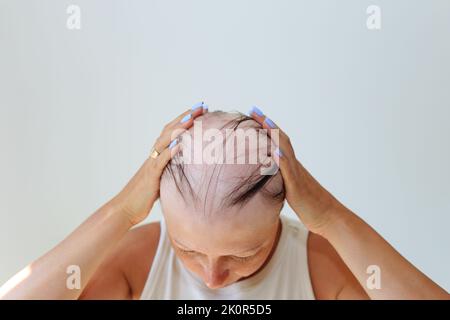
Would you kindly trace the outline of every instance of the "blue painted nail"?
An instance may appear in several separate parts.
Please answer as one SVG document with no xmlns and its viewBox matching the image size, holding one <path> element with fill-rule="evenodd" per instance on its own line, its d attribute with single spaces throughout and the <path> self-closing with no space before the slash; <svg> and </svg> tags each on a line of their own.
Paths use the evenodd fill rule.
<svg viewBox="0 0 450 320">
<path fill-rule="evenodd" d="M 191 114 L 186 114 L 188 115 L 184 116 L 180 122 L 180 123 L 184 123 L 190 120 L 192 116 Z"/>
<path fill-rule="evenodd" d="M 266 119 L 264 121 L 269 127 L 273 129 L 277 127 L 276 126 L 274 122 L 270 119 L 266 117 Z"/>
<path fill-rule="evenodd" d="M 193 110 L 195 110 L 203 106 L 204 103 L 203 102 L 199 102 L 195 104 L 190 108 Z"/>
<path fill-rule="evenodd" d="M 203 107 L 203 109 L 205 112 L 208 111 L 209 106 L 206 104 L 204 104 Z"/>
<path fill-rule="evenodd" d="M 278 157 L 282 157 L 283 155 L 282 151 L 277 147 L 274 152 L 276 153 Z"/>
<path fill-rule="evenodd" d="M 169 144 L 169 149 L 172 149 L 176 144 L 177 146 L 178 141 L 179 140 L 175 139 Z"/>
<path fill-rule="evenodd" d="M 254 106 L 253 106 L 249 112 L 250 117 L 252 113 L 254 113 L 258 115 L 259 116 L 263 116 L 264 114 L 258 107 Z"/>
</svg>

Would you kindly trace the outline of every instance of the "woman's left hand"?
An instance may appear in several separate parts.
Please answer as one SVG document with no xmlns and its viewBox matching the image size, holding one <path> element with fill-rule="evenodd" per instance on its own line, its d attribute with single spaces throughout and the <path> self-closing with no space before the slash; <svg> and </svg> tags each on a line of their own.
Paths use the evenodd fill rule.
<svg viewBox="0 0 450 320">
<path fill-rule="evenodd" d="M 335 220 L 337 210 L 329 210 L 340 203 L 315 180 L 297 159 L 289 137 L 286 133 L 282 130 L 258 108 L 254 107 L 249 112 L 251 117 L 261 124 L 263 128 L 268 130 L 268 134 L 272 137 L 272 141 L 278 146 L 273 157 L 280 168 L 286 190 L 286 199 L 291 208 L 294 210 L 303 223 L 310 231 L 321 235 L 331 222 Z M 278 138 L 273 138 L 278 134 Z"/>
<path fill-rule="evenodd" d="M 289 138 L 273 121 L 268 118 L 258 109 L 253 108 L 249 114 L 266 129 L 279 148 L 275 150 L 274 159 L 280 167 L 286 190 L 286 198 L 289 204 L 309 230 L 314 233 L 318 234 L 327 240 L 348 268 L 351 279 L 355 277 L 368 296 L 373 299 L 448 299 L 449 295 L 444 289 L 440 287 L 397 252 L 394 248 L 371 227 L 337 200 L 314 179 L 296 158 L 294 151 Z M 368 276 L 367 271 L 369 266 L 376 266 L 379 270 L 383 270 L 383 287 L 378 290 L 374 290 L 367 287 Z M 336 297 L 346 297 L 346 292 L 356 292 L 354 281 L 345 280 L 344 287 L 340 287 Z M 275 133 L 279 135 L 278 143 L 274 138 Z M 349 279 L 348 274 L 344 279 Z"/>
</svg>

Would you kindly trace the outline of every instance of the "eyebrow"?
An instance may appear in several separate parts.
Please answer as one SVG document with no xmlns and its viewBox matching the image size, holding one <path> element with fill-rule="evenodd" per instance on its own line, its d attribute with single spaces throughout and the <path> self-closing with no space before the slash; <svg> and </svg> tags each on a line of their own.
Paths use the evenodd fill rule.
<svg viewBox="0 0 450 320">
<path fill-rule="evenodd" d="M 179 246 L 187 249 L 190 247 L 184 245 L 177 240 L 175 239 L 172 240 Z"/>
<path fill-rule="evenodd" d="M 265 243 L 264 241 L 263 243 L 259 244 L 258 245 L 240 252 L 238 254 L 248 253 L 256 250 L 257 249 L 261 248 Z M 189 248 L 189 247 L 184 245 L 177 240 L 175 239 L 173 239 L 173 240 L 178 246 L 190 251 L 196 251 Z"/>
<path fill-rule="evenodd" d="M 263 243 L 259 244 L 258 245 L 246 250 L 239 253 L 246 253 L 254 251 L 258 251 L 256 250 L 259 249 L 265 244 Z"/>
</svg>

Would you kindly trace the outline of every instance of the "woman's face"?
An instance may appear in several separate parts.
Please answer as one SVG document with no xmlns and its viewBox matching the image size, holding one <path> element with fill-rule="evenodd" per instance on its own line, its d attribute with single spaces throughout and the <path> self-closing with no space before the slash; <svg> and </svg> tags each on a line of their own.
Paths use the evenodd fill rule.
<svg viewBox="0 0 450 320">
<path fill-rule="evenodd" d="M 163 202 L 163 209 L 171 243 L 177 256 L 188 270 L 200 277 L 209 288 L 214 289 L 224 287 L 253 274 L 261 268 L 271 253 L 277 239 L 279 224 L 279 213 L 281 208 L 270 206 L 256 196 L 242 208 L 236 209 L 230 208 L 212 216 L 199 215 L 185 206 L 183 200 L 171 198 L 171 202 Z"/>
</svg>

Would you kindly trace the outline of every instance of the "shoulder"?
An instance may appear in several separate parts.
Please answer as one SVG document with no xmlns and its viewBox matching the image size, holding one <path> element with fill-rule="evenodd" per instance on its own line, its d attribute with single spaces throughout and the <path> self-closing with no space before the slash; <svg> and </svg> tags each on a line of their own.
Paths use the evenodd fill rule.
<svg viewBox="0 0 450 320">
<path fill-rule="evenodd" d="M 153 222 L 131 229 L 121 241 L 118 245 L 116 258 L 125 277 L 130 287 L 131 293 L 133 298 L 139 298 L 143 289 L 154 259 L 158 247 L 160 235 L 160 222 Z"/>
<path fill-rule="evenodd" d="M 160 230 L 160 222 L 158 221 L 139 226 L 131 229 L 124 237 L 119 244 L 120 246 L 133 245 L 136 247 L 132 248 L 127 248 L 128 253 L 134 251 L 132 250 L 137 250 L 157 246 L 159 242 Z"/>
<path fill-rule="evenodd" d="M 295 237 L 297 241 L 298 240 L 305 245 L 306 245 L 307 240 L 308 236 L 308 231 L 301 222 L 297 219 L 291 218 L 292 217 L 282 215 L 281 217 L 282 221 L 282 225 L 285 233 L 290 237 Z"/>
<path fill-rule="evenodd" d="M 127 299 L 131 298 L 135 299 L 139 298 L 144 286 L 149 272 L 158 246 L 160 230 L 159 222 L 155 222 L 132 229 L 124 236 L 110 253 L 104 259 L 91 278 L 80 296 L 80 299 Z"/>
<path fill-rule="evenodd" d="M 310 276 L 315 295 L 317 299 L 362 299 L 367 297 L 363 289 L 339 255 L 330 243 L 324 238 L 319 235 L 309 232 L 307 245 L 308 255 L 308 263 L 310 272 Z"/>
</svg>

